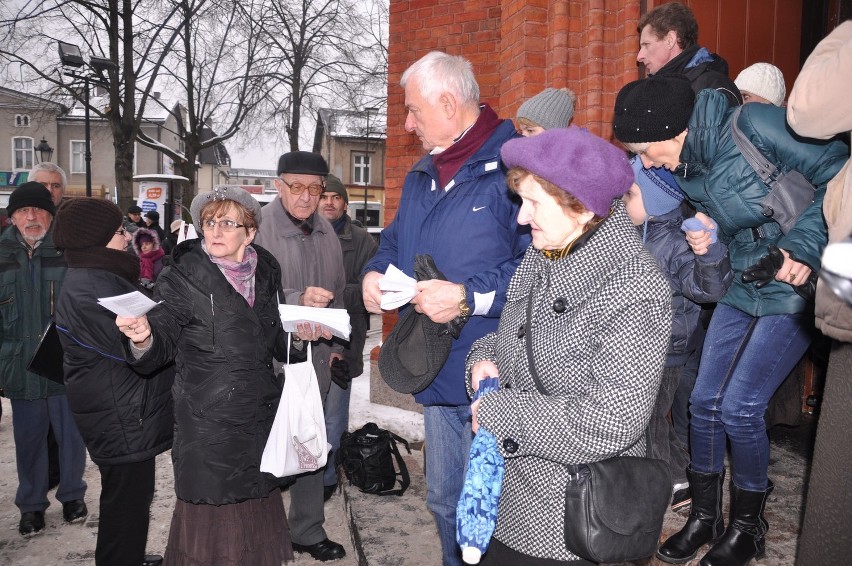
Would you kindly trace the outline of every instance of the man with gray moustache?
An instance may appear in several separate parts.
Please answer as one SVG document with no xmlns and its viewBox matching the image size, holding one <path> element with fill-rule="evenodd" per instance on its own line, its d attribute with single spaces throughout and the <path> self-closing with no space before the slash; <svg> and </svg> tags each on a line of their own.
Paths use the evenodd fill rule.
<svg viewBox="0 0 852 566">
<path fill-rule="evenodd" d="M 18 532 L 27 538 L 42 532 L 45 527 L 44 513 L 48 505 L 48 426 L 53 428 L 59 447 L 59 464 L 61 477 L 56 497 L 63 505 L 63 517 L 66 522 L 75 523 L 84 520 L 88 513 L 84 498 L 87 486 L 82 477 L 86 460 L 85 446 L 71 414 L 63 385 L 29 372 L 27 366 L 54 311 L 55 305 L 67 267 L 63 254 L 54 246 L 50 230 L 56 210 L 53 193 L 38 182 L 30 181 L 18 187 L 10 196 L 7 209 L 13 225 L 0 239 L 0 346 L 6 355 L 0 358 L 0 385 L 11 402 L 18 478 L 18 486 L 15 502 L 21 513 Z"/>
</svg>

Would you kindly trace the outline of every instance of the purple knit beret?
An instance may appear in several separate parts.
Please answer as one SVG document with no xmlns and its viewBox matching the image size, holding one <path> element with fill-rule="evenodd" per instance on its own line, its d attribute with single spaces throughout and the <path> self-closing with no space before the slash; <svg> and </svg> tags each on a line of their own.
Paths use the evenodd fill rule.
<svg viewBox="0 0 852 566">
<path fill-rule="evenodd" d="M 502 160 L 508 168 L 520 167 L 550 182 L 576 198 L 589 210 L 601 217 L 606 217 L 609 213 L 613 199 L 619 198 L 627 192 L 634 180 L 634 175 L 625 152 L 583 128 L 572 126 L 568 128 L 550 129 L 536 136 L 512 139 L 503 145 L 501 151 Z"/>
</svg>

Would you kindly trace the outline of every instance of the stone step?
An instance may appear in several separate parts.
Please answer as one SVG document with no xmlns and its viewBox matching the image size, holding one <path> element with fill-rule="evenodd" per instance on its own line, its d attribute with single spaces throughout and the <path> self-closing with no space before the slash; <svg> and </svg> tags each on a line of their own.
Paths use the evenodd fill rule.
<svg viewBox="0 0 852 566">
<path fill-rule="evenodd" d="M 422 453 L 413 449 L 411 456 L 400 446 L 411 480 L 410 486 L 402 496 L 381 496 L 364 493 L 345 482 L 342 490 L 352 538 L 359 566 L 393 566 L 402 565 L 439 566 L 441 562 L 441 549 L 433 518 L 426 505 L 426 487 L 423 465 Z"/>
</svg>

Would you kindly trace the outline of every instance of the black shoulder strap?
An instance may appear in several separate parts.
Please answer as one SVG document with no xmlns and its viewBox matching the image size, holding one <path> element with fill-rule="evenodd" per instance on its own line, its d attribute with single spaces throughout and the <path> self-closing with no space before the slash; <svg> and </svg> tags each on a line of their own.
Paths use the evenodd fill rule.
<svg viewBox="0 0 852 566">
<path fill-rule="evenodd" d="M 531 331 L 532 319 L 533 297 L 535 293 L 533 289 L 530 293 L 527 309 L 526 323 L 524 329 L 526 350 L 530 372 L 537 389 L 543 395 L 548 395 L 547 391 L 544 387 L 536 370 L 532 348 Z"/>
<path fill-rule="evenodd" d="M 530 293 L 530 297 L 528 301 L 526 321 L 524 329 L 526 350 L 530 373 L 538 391 L 543 395 L 549 394 L 544 387 L 536 370 L 532 348 L 532 340 L 531 336 L 533 297 L 535 294 L 535 288 Z M 646 456 L 651 453 L 650 437 L 648 434 L 648 428 L 647 426 L 645 431 L 646 445 Z M 572 475 L 578 474 L 578 465 L 567 465 Z"/>
<path fill-rule="evenodd" d="M 753 144 L 740 129 L 738 125 L 738 120 L 742 110 L 743 106 L 738 106 L 734 112 L 731 124 L 733 141 L 745 159 L 764 183 L 771 188 L 776 181 L 780 173 L 776 165 L 767 159 Z"/>
<path fill-rule="evenodd" d="M 408 443 L 406 440 L 387 430 L 389 444 L 400 472 L 398 474 L 401 488 L 377 493 L 381 496 L 392 495 L 402 496 L 410 484 L 410 477 L 406 465 L 396 444 L 395 440 L 402 442 L 410 455 L 411 452 Z"/>
</svg>

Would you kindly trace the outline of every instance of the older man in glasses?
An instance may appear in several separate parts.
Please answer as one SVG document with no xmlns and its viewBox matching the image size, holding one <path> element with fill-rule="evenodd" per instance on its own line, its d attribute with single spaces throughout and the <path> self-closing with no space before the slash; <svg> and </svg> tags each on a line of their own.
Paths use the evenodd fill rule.
<svg viewBox="0 0 852 566">
<path fill-rule="evenodd" d="M 292 151 L 279 158 L 275 185 L 280 198 L 263 208 L 261 225 L 254 242 L 272 253 L 281 265 L 283 302 L 313 307 L 344 308 L 343 297 L 346 282 L 341 248 L 335 231 L 327 219 L 317 212 L 321 194 L 325 189 L 325 177 L 329 171 L 325 160 L 318 154 L 302 151 Z M 288 517 L 294 551 L 307 553 L 319 561 L 337 560 L 346 556 L 343 546 L 328 539 L 324 528 L 323 469 L 314 473 L 299 475 L 290 489 L 291 501 Z M 317 333 L 312 350 L 313 360 L 324 404 L 330 387 L 332 362 L 343 357 L 343 344 L 332 341 L 331 332 Z"/>
</svg>

